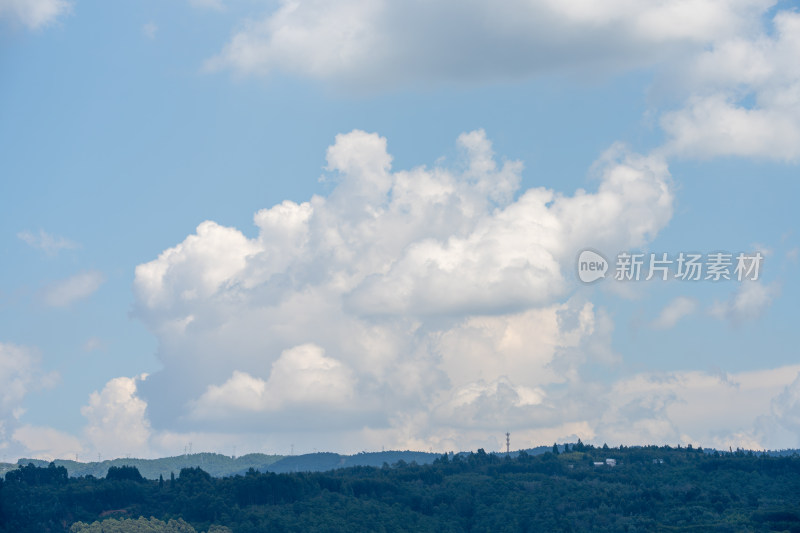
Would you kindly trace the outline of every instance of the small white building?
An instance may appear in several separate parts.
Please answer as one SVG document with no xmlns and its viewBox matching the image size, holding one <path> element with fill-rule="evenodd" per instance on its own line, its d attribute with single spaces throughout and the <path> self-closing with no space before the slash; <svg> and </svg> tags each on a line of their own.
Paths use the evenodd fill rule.
<svg viewBox="0 0 800 533">
<path fill-rule="evenodd" d="M 613 467 L 617 465 L 617 463 L 616 459 L 608 458 L 603 462 L 593 462 L 593 465 L 596 467 L 608 466 Z"/>
</svg>

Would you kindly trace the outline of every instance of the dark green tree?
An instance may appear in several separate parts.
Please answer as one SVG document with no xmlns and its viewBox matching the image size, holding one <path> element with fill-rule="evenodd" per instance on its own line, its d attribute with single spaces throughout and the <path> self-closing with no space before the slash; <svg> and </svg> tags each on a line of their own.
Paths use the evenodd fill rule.
<svg viewBox="0 0 800 533">
<path fill-rule="evenodd" d="M 106 477 L 107 480 L 119 480 L 117 481 L 127 480 L 140 482 L 144 480 L 139 471 L 135 466 L 129 466 L 110 466 L 107 472 Z"/>
</svg>

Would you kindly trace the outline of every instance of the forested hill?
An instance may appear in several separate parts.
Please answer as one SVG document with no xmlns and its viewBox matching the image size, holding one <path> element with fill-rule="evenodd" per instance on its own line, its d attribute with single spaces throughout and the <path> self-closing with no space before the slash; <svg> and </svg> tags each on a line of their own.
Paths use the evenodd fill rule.
<svg viewBox="0 0 800 533">
<path fill-rule="evenodd" d="M 800 456 L 775 457 L 751 452 L 711 453 L 689 447 L 597 448 L 579 443 L 566 452 L 559 448 L 536 456 L 522 452 L 513 457 L 483 452 L 442 456 L 427 465 L 400 462 L 379 467 L 358 466 L 331 471 L 280 474 L 251 471 L 239 476 L 215 478 L 199 468 L 185 468 L 176 476 L 157 481 L 144 480 L 135 467 L 112 467 L 105 479 L 68 477 L 65 467 L 28 465 L 7 473 L 0 487 L 0 533 L 25 533 L 119 531 L 250 532 L 379 531 L 482 532 L 577 531 L 800 531 Z"/>
<path fill-rule="evenodd" d="M 234 458 L 216 453 L 199 453 L 156 459 L 145 459 L 127 458 L 85 463 L 69 460 L 55 460 L 54 465 L 65 467 L 70 477 L 78 477 L 90 475 L 96 477 L 104 477 L 110 467 L 135 466 L 144 478 L 156 480 L 161 476 L 167 478 L 172 474 L 178 474 L 182 468 L 199 468 L 214 477 L 223 477 L 246 473 L 251 468 L 260 472 L 288 473 L 293 472 L 316 472 L 355 466 L 381 466 L 385 463 L 392 464 L 402 461 L 409 463 L 427 464 L 433 462 L 440 454 L 409 451 L 385 451 L 350 455 L 342 455 L 334 453 L 316 453 L 291 456 L 269 455 L 255 453 Z M 0 468 L 0 478 L 7 471 L 30 464 L 40 467 L 48 467 L 49 461 L 22 458 L 15 465 L 7 464 L 4 468 Z"/>
<path fill-rule="evenodd" d="M 394 464 L 402 461 L 407 463 L 428 464 L 432 462 L 442 454 L 407 451 L 385 451 L 370 453 L 366 452 L 353 455 L 341 455 L 334 453 L 317 453 L 294 456 L 287 456 L 266 467 L 263 471 L 278 473 L 305 472 L 321 472 L 341 468 L 364 466 L 380 467 L 384 464 Z"/>
<path fill-rule="evenodd" d="M 222 477 L 245 474 L 251 468 L 259 472 L 289 473 L 296 472 L 319 472 L 356 466 L 372 466 L 379 467 L 386 463 L 391 465 L 399 462 L 423 464 L 429 464 L 438 458 L 441 454 L 413 451 L 384 451 L 380 452 L 364 452 L 352 455 L 348 455 L 326 452 L 286 456 L 255 453 L 241 456 L 235 458 L 215 453 L 201 453 L 154 459 L 121 458 L 96 462 L 82 462 L 67 460 L 55 460 L 54 465 L 65 467 L 70 477 L 92 476 L 104 477 L 110 466 L 135 466 L 144 478 L 156 480 L 161 476 L 165 478 L 178 473 L 184 468 L 199 468 L 215 477 Z M 30 464 L 41 467 L 47 466 L 50 461 L 23 458 L 18 460 L 16 464 L 0 463 L 0 479 L 8 471 Z M 516 457 L 521 451 L 529 455 L 538 455 L 552 450 L 552 447 L 540 446 L 533 448 L 511 452 L 510 457 Z M 777 457 L 798 455 L 798 450 L 766 451 L 768 455 Z M 557 450 L 563 452 L 566 446 L 575 446 L 568 444 L 557 445 Z M 706 449 L 706 453 L 714 453 L 715 450 Z M 505 456 L 501 451 L 495 455 Z"/>
<path fill-rule="evenodd" d="M 161 476 L 167 478 L 173 473 L 177 475 L 182 468 L 200 468 L 214 477 L 223 477 L 243 473 L 252 468 L 263 472 L 271 465 L 285 458 L 279 455 L 249 454 L 234 458 L 216 453 L 197 453 L 164 458 L 154 459 L 121 458 L 94 462 L 81 462 L 69 460 L 58 460 L 54 461 L 55 466 L 64 467 L 70 477 L 93 476 L 98 478 L 105 477 L 106 473 L 110 467 L 135 466 L 144 478 L 156 480 Z M 43 460 L 22 458 L 17 461 L 18 468 L 29 464 L 42 467 L 48 466 L 49 462 Z"/>
</svg>

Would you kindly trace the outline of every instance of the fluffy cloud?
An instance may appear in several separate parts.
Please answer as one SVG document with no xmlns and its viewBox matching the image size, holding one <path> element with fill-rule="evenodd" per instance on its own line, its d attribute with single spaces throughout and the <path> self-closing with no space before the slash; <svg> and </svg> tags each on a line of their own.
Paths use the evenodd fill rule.
<svg viewBox="0 0 800 533">
<path fill-rule="evenodd" d="M 211 385 L 199 399 L 192 413 L 195 418 L 224 418 L 237 411 L 252 412 L 277 412 L 296 405 L 309 407 L 318 412 L 343 409 L 353 399 L 354 387 L 352 372 L 343 366 L 341 362 L 324 355 L 324 350 L 312 343 L 285 350 L 272 366 L 268 381 L 256 378 L 244 372 L 234 371 L 233 376 L 220 386 Z"/>
<path fill-rule="evenodd" d="M 132 378 L 121 377 L 110 380 L 101 391 L 95 391 L 90 396 L 88 404 L 81 409 L 81 413 L 87 420 L 85 435 L 91 449 L 100 453 L 106 457 L 120 457 L 132 454 L 144 457 L 149 454 L 149 440 L 151 433 L 150 424 L 146 417 L 146 402 L 137 396 L 137 381 L 144 380 L 146 375 Z"/>
<path fill-rule="evenodd" d="M 13 439 L 25 447 L 25 457 L 68 458 L 78 455 L 100 453 L 106 458 L 123 456 L 154 457 L 182 453 L 191 442 L 195 451 L 256 450 L 274 453 L 310 452 L 314 449 L 332 449 L 349 452 L 376 448 L 433 450 L 502 449 L 504 431 L 511 430 L 513 447 L 521 448 L 556 441 L 576 441 L 616 444 L 654 443 L 702 445 L 719 449 L 743 447 L 751 449 L 778 449 L 798 446 L 800 365 L 736 373 L 690 371 L 636 374 L 607 385 L 574 379 L 566 394 L 555 394 L 544 387 L 528 387 L 503 376 L 492 381 L 478 380 L 443 392 L 444 401 L 428 411 L 392 412 L 391 424 L 344 427 L 297 426 L 290 428 L 270 425 L 266 434 L 251 422 L 250 431 L 228 432 L 153 430 L 146 417 L 146 404 L 137 394 L 137 385 L 144 377 L 111 379 L 102 391 L 93 393 L 83 412 L 89 423 L 81 439 L 50 428 L 24 425 L 14 430 Z M 289 378 L 288 388 L 294 385 L 322 386 L 323 392 L 302 390 L 272 397 L 277 401 L 302 403 L 327 399 L 334 384 L 317 380 L 326 373 L 341 368 L 317 347 L 309 344 L 285 352 L 274 367 L 291 366 L 290 373 L 274 372 L 275 379 Z M 195 415 L 214 416 L 218 413 L 272 411 L 286 407 L 267 404 L 264 400 L 270 388 L 276 386 L 238 372 L 221 386 L 212 386 L 196 405 Z M 525 381 L 524 375 L 513 380 Z"/>
<path fill-rule="evenodd" d="M 582 1 L 541 1 L 505 0 L 489 4 L 448 1 L 432 2 L 404 2 L 349 0 L 333 3 L 317 0 L 283 1 L 278 9 L 262 18 L 248 20 L 218 55 L 207 62 L 210 68 L 229 68 L 243 74 L 261 74 L 276 70 L 353 85 L 390 86 L 399 83 L 523 78 L 545 72 L 616 70 L 656 62 L 692 49 L 701 51 L 706 44 L 752 29 L 759 14 L 771 4 L 762 0 L 722 2 L 708 1 L 689 4 L 676 0 L 654 3 L 620 0 L 598 4 Z"/>
<path fill-rule="evenodd" d="M 767 0 L 680 1 L 644 2 L 618 0 L 596 4 L 579 0 L 504 0 L 491 3 L 443 1 L 433 2 L 404 2 L 349 0 L 333 3 L 316 0 L 285 1 L 272 13 L 244 21 L 221 51 L 205 63 L 209 70 L 229 69 L 240 75 L 259 75 L 280 71 L 358 90 L 386 89 L 409 84 L 452 83 L 481 83 L 519 79 L 543 74 L 564 73 L 586 77 L 645 67 L 656 73 L 652 94 L 661 95 L 671 108 L 655 109 L 667 138 L 661 150 L 665 155 L 701 158 L 730 155 L 796 161 L 800 153 L 800 72 L 796 58 L 800 53 L 800 14 L 790 9 L 768 13 L 774 2 Z"/>
<path fill-rule="evenodd" d="M 685 108 L 663 115 L 662 126 L 671 138 L 666 148 L 668 152 L 694 157 L 709 157 L 723 155 L 756 156 L 793 161 L 800 156 L 800 69 L 795 58 L 800 54 L 800 14 L 793 11 L 779 11 L 774 16 L 771 29 L 753 34 L 738 35 L 716 42 L 712 48 L 694 57 L 679 75 L 690 89 L 691 93 Z"/>
<path fill-rule="evenodd" d="M 302 427 L 325 428 L 330 445 L 345 443 L 364 430 L 387 445 L 407 446 L 412 442 L 444 443 L 452 435 L 467 443 L 482 442 L 492 405 L 509 404 L 499 422 L 561 428 L 561 406 L 549 397 L 548 387 L 579 383 L 582 365 L 588 361 L 606 365 L 617 360 L 610 347 L 610 320 L 589 302 L 571 298 L 575 252 L 586 246 L 619 250 L 648 243 L 671 218 L 673 200 L 668 169 L 661 159 L 637 155 L 615 145 L 597 164 L 597 190 L 566 195 L 542 188 L 519 191 L 521 162 L 498 163 L 483 131 L 468 132 L 457 139 L 465 159 L 451 167 L 392 170 L 386 139 L 357 130 L 338 136 L 326 155 L 334 188 L 327 197 L 314 196 L 307 203 L 284 202 L 254 214 L 258 234 L 250 239 L 236 229 L 204 221 L 191 236 L 135 270 L 136 314 L 159 338 L 163 369 L 139 384 L 154 426 L 180 433 L 245 430 L 259 423 L 287 432 Z"/>
<path fill-rule="evenodd" d="M 75 302 L 86 298 L 95 292 L 105 282 L 105 277 L 101 272 L 95 271 L 85 271 L 51 285 L 44 290 L 43 299 L 46 305 L 53 307 L 67 307 Z"/>
<path fill-rule="evenodd" d="M 0 0 L 0 17 L 5 17 L 21 23 L 32 29 L 36 29 L 50 24 L 71 10 L 72 4 L 65 0 Z"/>
<path fill-rule="evenodd" d="M 668 113 L 662 119 L 662 127 L 672 138 L 665 149 L 669 152 L 691 157 L 705 158 L 722 155 L 733 155 L 751 157 L 767 157 L 786 160 L 796 160 L 800 154 L 800 109 L 797 105 L 750 108 L 723 94 L 715 94 L 705 97 L 692 97 L 687 107 L 679 111 Z M 800 89 L 795 86 L 790 89 L 795 91 Z"/>
</svg>

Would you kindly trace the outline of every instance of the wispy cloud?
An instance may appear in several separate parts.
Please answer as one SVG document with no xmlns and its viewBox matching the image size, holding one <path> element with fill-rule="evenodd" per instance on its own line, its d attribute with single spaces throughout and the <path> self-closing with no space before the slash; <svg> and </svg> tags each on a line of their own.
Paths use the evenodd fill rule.
<svg viewBox="0 0 800 533">
<path fill-rule="evenodd" d="M 774 299 L 780 292 L 779 286 L 775 284 L 766 285 L 756 281 L 748 281 L 741 284 L 738 290 L 727 301 L 715 303 L 708 311 L 711 315 L 722 320 L 726 320 L 735 325 L 740 325 L 746 322 L 754 320 L 760 317 L 772 303 Z"/>
<path fill-rule="evenodd" d="M 69 458 L 74 459 L 76 455 L 80 455 L 83 451 L 83 446 L 78 438 L 68 433 L 48 427 L 43 427 L 26 424 L 16 429 L 13 433 L 13 439 L 17 441 L 24 446 L 30 456 L 49 460 Z"/>
<path fill-rule="evenodd" d="M 51 307 L 67 307 L 75 302 L 86 298 L 95 292 L 105 282 L 105 277 L 100 271 L 86 271 L 55 283 L 44 290 L 43 297 L 45 304 Z"/>
<path fill-rule="evenodd" d="M 65 0 L 0 0 L 0 18 L 8 18 L 21 23 L 31 29 L 37 29 L 51 24 L 61 16 L 70 12 L 72 8 L 72 3 Z"/>
<path fill-rule="evenodd" d="M 100 338 L 96 337 L 91 337 L 85 342 L 83 346 L 83 351 L 90 352 L 102 349 L 104 346 L 104 342 Z"/>
<path fill-rule="evenodd" d="M 210 9 L 218 11 L 223 11 L 225 8 L 225 3 L 221 0 L 188 0 L 191 6 L 197 8 Z"/>
<path fill-rule="evenodd" d="M 158 30 L 158 26 L 152 21 L 150 21 L 142 26 L 142 31 L 145 37 L 151 40 L 155 39 Z"/>
<path fill-rule="evenodd" d="M 56 372 L 44 373 L 41 367 L 40 357 L 36 349 L 29 347 L 0 342 L 0 449 L 5 449 L 9 446 L 8 438 L 20 424 L 20 419 L 25 414 L 24 402 L 27 396 L 33 391 L 54 386 L 60 377 Z"/>
<path fill-rule="evenodd" d="M 678 297 L 671 301 L 661 312 L 658 318 L 652 322 L 652 327 L 659 329 L 669 329 L 675 326 L 677 322 L 696 311 L 697 307 L 697 303 L 694 299 L 686 297 Z"/>
<path fill-rule="evenodd" d="M 76 249 L 80 247 L 78 244 L 66 238 L 50 234 L 40 229 L 37 234 L 27 230 L 19 232 L 17 237 L 32 247 L 43 251 L 49 255 L 56 255 L 62 250 Z"/>
</svg>

